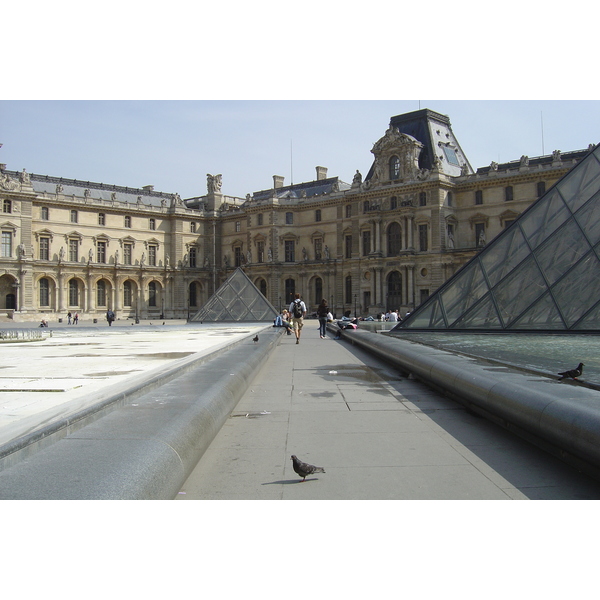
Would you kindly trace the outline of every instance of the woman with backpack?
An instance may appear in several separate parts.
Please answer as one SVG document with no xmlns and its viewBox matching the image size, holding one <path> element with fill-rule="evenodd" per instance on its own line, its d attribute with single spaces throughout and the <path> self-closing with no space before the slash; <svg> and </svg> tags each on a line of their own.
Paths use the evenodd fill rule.
<svg viewBox="0 0 600 600">
<path fill-rule="evenodd" d="M 323 299 L 317 309 L 317 315 L 319 322 L 319 330 L 321 339 L 326 339 L 326 334 L 327 330 L 326 327 L 328 316 L 329 311 L 327 301 Z"/>
</svg>

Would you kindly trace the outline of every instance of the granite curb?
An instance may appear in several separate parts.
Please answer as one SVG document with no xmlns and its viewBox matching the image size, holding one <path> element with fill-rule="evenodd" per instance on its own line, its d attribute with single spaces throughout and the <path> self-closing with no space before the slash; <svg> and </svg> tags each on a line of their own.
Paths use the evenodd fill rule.
<svg viewBox="0 0 600 600">
<path fill-rule="evenodd" d="M 357 330 L 345 330 L 339 333 L 342 338 L 390 363 L 471 410 L 535 444 L 595 478 L 600 480 L 600 396 L 597 391 L 581 386 L 564 385 L 550 378 L 519 371 L 512 366 L 503 366 L 480 359 L 460 355 L 396 337 Z"/>
</svg>

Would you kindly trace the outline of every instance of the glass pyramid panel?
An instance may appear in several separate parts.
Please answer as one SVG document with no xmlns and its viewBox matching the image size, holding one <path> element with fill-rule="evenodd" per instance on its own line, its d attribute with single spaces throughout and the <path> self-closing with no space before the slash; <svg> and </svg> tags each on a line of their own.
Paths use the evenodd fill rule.
<svg viewBox="0 0 600 600">
<path fill-rule="evenodd" d="M 488 290 L 481 268 L 478 261 L 473 261 L 459 273 L 455 281 L 445 289 L 441 294 L 441 301 L 443 306 L 448 324 L 450 325 L 484 295 Z"/>
<path fill-rule="evenodd" d="M 521 226 L 530 245 L 534 250 L 541 242 L 569 218 L 570 214 L 561 196 L 554 187 L 544 197 L 544 202 L 537 201 L 529 210 L 527 210 L 519 220 Z"/>
<path fill-rule="evenodd" d="M 590 250 L 590 245 L 581 233 L 580 229 L 575 221 L 572 218 L 567 224 L 562 227 L 543 243 L 535 252 L 538 263 L 548 282 L 551 285 Z"/>
<path fill-rule="evenodd" d="M 600 241 L 600 218 L 597 216 L 600 215 L 600 192 L 595 194 L 591 200 L 576 213 L 575 217 L 585 233 L 590 243 L 594 245 Z"/>
<path fill-rule="evenodd" d="M 219 322 L 223 321 L 246 322 L 254 322 L 273 321 L 277 315 L 277 311 L 268 301 L 246 275 L 241 268 L 237 268 L 208 301 L 190 320 L 194 322 Z"/>
<path fill-rule="evenodd" d="M 592 309 L 580 322 L 576 323 L 573 327 L 574 330 L 600 330 L 600 300 Z"/>
<path fill-rule="evenodd" d="M 531 255 L 520 267 L 516 269 L 500 284 L 493 291 L 504 325 L 509 326 L 512 320 L 519 316 L 526 308 L 547 290 L 546 284 Z"/>
<path fill-rule="evenodd" d="M 588 255 L 566 274 L 552 289 L 554 297 L 567 322 L 568 327 L 574 325 L 589 309 L 593 307 L 600 297 L 600 261 L 592 250 Z"/>
<path fill-rule="evenodd" d="M 490 252 L 482 253 L 480 260 L 483 266 L 491 286 L 495 286 L 504 276 L 514 268 L 528 255 L 530 251 L 521 231 L 518 226 L 511 226 L 497 243 L 490 247 Z"/>
<path fill-rule="evenodd" d="M 423 306 L 423 310 L 419 314 L 415 326 L 421 329 L 445 329 L 446 325 L 439 304 L 439 298 L 435 297 L 432 301 Z"/>
<path fill-rule="evenodd" d="M 502 329 L 502 324 L 492 300 L 491 294 L 488 294 L 479 304 L 467 313 L 455 323 L 454 327 L 458 329 Z"/>
<path fill-rule="evenodd" d="M 549 291 L 544 295 L 516 321 L 512 324 L 511 329 L 540 330 L 562 330 L 566 329 L 565 324 Z"/>
<path fill-rule="evenodd" d="M 600 146 L 592 153 L 591 160 L 586 160 L 584 165 L 575 172 L 573 177 L 565 178 L 557 184 L 556 188 L 562 195 L 573 212 L 577 211 L 600 187 Z"/>
<path fill-rule="evenodd" d="M 589 153 L 554 186 L 518 218 L 512 226 L 502 232 L 422 305 L 392 330 L 417 329 L 440 328 L 445 314 L 445 327 L 454 329 L 505 329 L 561 331 L 567 329 L 600 330 L 600 190 L 600 144 Z M 488 295 L 487 284 L 492 288 Z"/>
</svg>

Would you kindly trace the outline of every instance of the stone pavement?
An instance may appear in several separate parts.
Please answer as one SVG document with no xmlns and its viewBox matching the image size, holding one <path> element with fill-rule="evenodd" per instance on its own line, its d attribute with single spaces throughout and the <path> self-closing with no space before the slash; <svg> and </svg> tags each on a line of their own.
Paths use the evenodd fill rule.
<svg viewBox="0 0 600 600">
<path fill-rule="evenodd" d="M 565 464 L 413 380 L 405 378 L 395 370 L 347 342 L 319 338 L 316 321 L 307 321 L 298 346 L 293 336 L 282 336 L 278 347 L 268 359 L 177 495 L 178 500 L 209 499 L 297 499 L 339 500 L 430 499 L 600 499 L 600 483 L 580 473 Z M 309 476 L 303 484 L 293 471 L 290 457 L 293 453 L 306 462 L 324 467 L 326 473 Z"/>
</svg>

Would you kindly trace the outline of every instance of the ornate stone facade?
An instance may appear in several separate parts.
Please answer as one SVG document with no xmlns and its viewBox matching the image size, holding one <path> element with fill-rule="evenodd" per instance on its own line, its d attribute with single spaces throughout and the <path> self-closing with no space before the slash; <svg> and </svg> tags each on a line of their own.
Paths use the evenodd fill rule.
<svg viewBox="0 0 600 600">
<path fill-rule="evenodd" d="M 66 316 L 67 311 L 78 312 L 83 319 L 102 318 L 110 307 L 121 318 L 184 318 L 198 310 L 238 265 L 276 308 L 286 305 L 295 292 L 300 292 L 312 312 L 324 297 L 339 317 L 345 313 L 367 315 L 398 308 L 402 315 L 419 304 L 582 158 L 588 151 L 560 152 L 472 170 L 453 135 L 448 118 L 426 110 L 392 118 L 390 127 L 373 147 L 374 162 L 364 180 L 358 169 L 350 185 L 335 177 L 327 178 L 327 170 L 318 166 L 316 180 L 286 187 L 277 175 L 273 187 L 239 199 L 221 194 L 222 175 L 207 175 L 207 195 L 182 200 L 178 194 L 155 192 L 151 186 L 136 189 L 16 172 L 0 169 L 0 188 L 2 248 L 0 259 L 0 310 L 18 320 Z"/>
</svg>

